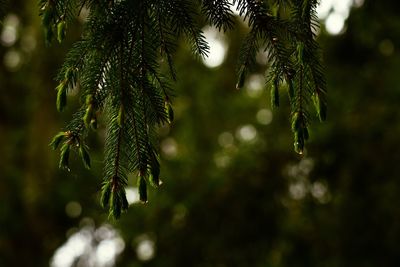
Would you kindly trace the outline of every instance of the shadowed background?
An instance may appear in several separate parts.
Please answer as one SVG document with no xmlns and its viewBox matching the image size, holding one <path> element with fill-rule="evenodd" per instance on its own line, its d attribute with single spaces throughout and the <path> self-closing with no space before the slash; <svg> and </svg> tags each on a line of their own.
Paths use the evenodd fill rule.
<svg viewBox="0 0 400 267">
<path fill-rule="evenodd" d="M 106 211 L 99 207 L 99 193 L 102 177 L 102 151 L 105 129 L 101 127 L 90 139 L 93 169 L 86 171 L 77 157 L 73 156 L 71 172 L 58 170 L 58 154 L 50 149 L 48 144 L 52 136 L 60 130 L 78 105 L 78 99 L 70 95 L 67 111 L 59 115 L 55 107 L 54 78 L 71 44 L 79 38 L 82 20 L 68 30 L 69 34 L 65 43 L 45 48 L 35 1 L 12 0 L 0 34 L 0 266 L 104 267 L 111 266 L 195 266 L 352 267 L 400 266 L 400 183 L 398 167 L 400 160 L 400 113 L 398 107 L 400 100 L 400 21 L 397 2 L 393 0 L 371 1 L 322 1 L 319 13 L 323 21 L 319 38 L 324 54 L 328 87 L 329 114 L 327 122 L 320 125 L 315 118 L 310 130 L 311 138 L 304 156 L 294 154 L 288 116 L 288 102 L 283 96 L 280 109 L 272 111 L 269 102 L 269 91 L 265 89 L 264 73 L 267 69 L 262 52 L 258 56 L 260 62 L 242 90 L 235 90 L 235 62 L 246 28 L 238 19 L 239 30 L 222 35 L 211 28 L 204 29 L 211 46 L 210 61 L 194 60 L 183 43 L 175 57 L 179 79 L 174 87 L 177 97 L 174 101 L 176 119 L 172 126 L 160 128 L 161 175 L 163 184 L 158 190 L 150 189 L 149 204 L 139 204 L 135 187 L 137 178 L 132 176 L 127 190 L 130 209 L 119 221 L 108 220 Z"/>
</svg>

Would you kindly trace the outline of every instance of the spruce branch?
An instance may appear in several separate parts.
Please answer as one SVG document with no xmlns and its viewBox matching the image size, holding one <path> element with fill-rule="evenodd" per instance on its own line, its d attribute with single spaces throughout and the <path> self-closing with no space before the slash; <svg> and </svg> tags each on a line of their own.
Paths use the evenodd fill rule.
<svg viewBox="0 0 400 267">
<path fill-rule="evenodd" d="M 201 57 L 206 57 L 209 51 L 209 47 L 201 30 L 195 21 L 198 15 L 194 7 L 193 1 L 183 0 L 170 0 L 166 7 L 166 11 L 171 14 L 170 23 L 174 32 L 178 35 L 184 34 L 191 47 L 193 54 L 197 55 Z"/>
<path fill-rule="evenodd" d="M 269 2 L 257 0 L 236 0 L 237 8 L 251 28 L 249 36 L 257 36 L 260 44 L 254 46 L 256 38 L 247 37 L 240 54 L 237 88 L 243 85 L 246 74 L 250 66 L 254 63 L 249 60 L 242 60 L 247 58 L 252 59 L 258 51 L 260 46 L 265 46 L 268 53 L 268 60 L 270 64 L 269 76 L 267 80 L 271 87 L 271 105 L 276 108 L 279 104 L 279 86 L 284 80 L 288 85 L 288 92 L 291 105 L 291 117 L 295 151 L 299 153 L 303 153 L 305 142 L 308 138 L 309 112 L 309 103 L 313 101 L 320 121 L 326 119 L 326 85 L 322 65 L 319 58 L 319 48 L 313 32 L 318 25 L 316 21 L 315 9 L 318 1 L 310 0 L 276 1 L 271 4 L 291 10 L 291 16 L 285 19 L 281 18 L 279 10 L 273 15 Z M 247 61 L 251 64 L 242 64 Z"/>
<path fill-rule="evenodd" d="M 256 30 L 252 29 L 248 34 L 244 42 L 243 43 L 239 57 L 238 65 L 238 80 L 236 85 L 236 89 L 242 88 L 244 84 L 246 76 L 250 71 L 250 70 L 255 64 L 256 53 L 257 53 L 260 47 L 258 37 L 259 39 L 259 34 Z"/>
<path fill-rule="evenodd" d="M 177 77 L 172 57 L 176 49 L 176 45 L 174 41 L 174 35 L 171 28 L 167 26 L 167 22 L 164 12 L 165 10 L 161 4 L 156 6 L 155 11 L 155 18 L 156 18 L 155 22 L 156 26 L 155 32 L 158 31 L 160 42 L 160 52 L 161 56 L 165 58 L 167 61 L 169 72 L 173 80 L 176 81 Z"/>
<path fill-rule="evenodd" d="M 202 0 L 202 11 L 206 16 L 210 23 L 210 24 L 215 25 L 217 29 L 225 31 L 233 29 L 234 25 L 233 13 L 230 8 L 232 4 L 225 0 Z"/>
<path fill-rule="evenodd" d="M 108 208 L 110 217 L 118 218 L 129 208 L 125 192 L 129 174 L 136 173 L 140 199 L 145 203 L 148 198 L 148 184 L 158 188 L 160 181 L 160 167 L 157 140 L 157 127 L 174 120 L 172 104 L 173 91 L 169 82 L 176 80 L 177 74 L 174 65 L 174 53 L 181 38 L 185 39 L 194 55 L 201 57 L 207 56 L 209 49 L 201 28 L 201 17 L 224 32 L 235 27 L 231 6 L 236 5 L 240 15 L 250 28 L 239 55 L 237 70 L 238 79 L 237 88 L 241 88 L 256 62 L 256 55 L 263 48 L 267 52 L 269 69 L 266 79 L 271 88 L 271 105 L 278 108 L 280 97 L 280 86 L 287 84 L 291 111 L 290 118 L 296 152 L 303 153 L 310 123 L 310 106 L 314 106 L 320 120 L 326 119 L 326 85 L 319 47 L 314 32 L 318 25 L 315 13 L 318 0 L 233 0 L 168 0 L 159 1 L 125 0 L 121 1 L 107 0 L 39 0 L 40 13 L 47 43 L 55 39 L 61 42 L 65 38 L 69 25 L 80 13 L 83 7 L 87 7 L 90 12 L 85 23 L 81 40 L 75 43 L 67 55 L 57 77 L 57 109 L 62 112 L 67 106 L 67 94 L 75 89 L 80 97 L 81 106 L 62 132 L 58 133 L 50 144 L 52 148 L 60 150 L 60 167 L 68 169 L 70 151 L 78 153 L 86 169 L 90 167 L 89 148 L 85 142 L 90 132 L 97 128 L 99 116 L 104 116 L 107 131 L 104 153 L 104 175 L 102 185 L 101 205 Z M 165 75 L 161 70 L 165 65 L 169 72 Z"/>
<path fill-rule="evenodd" d="M 4 16 L 6 15 L 8 9 L 9 1 L 10 0 L 0 0 L 0 21 L 2 21 Z"/>
</svg>

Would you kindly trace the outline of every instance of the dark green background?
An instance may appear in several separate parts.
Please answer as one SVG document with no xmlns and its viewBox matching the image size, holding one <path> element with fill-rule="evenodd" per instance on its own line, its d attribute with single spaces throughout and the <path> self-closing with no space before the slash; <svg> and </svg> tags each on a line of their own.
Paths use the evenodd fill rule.
<svg viewBox="0 0 400 267">
<path fill-rule="evenodd" d="M 133 204 L 118 222 L 108 220 L 106 212 L 100 208 L 98 199 L 102 175 L 102 149 L 104 128 L 91 136 L 93 171 L 85 171 L 76 156 L 72 162 L 72 172 L 58 170 L 58 155 L 47 146 L 51 137 L 62 128 L 77 105 L 72 96 L 66 112 L 58 115 L 55 108 L 54 78 L 67 50 L 80 35 L 80 23 L 70 29 L 66 43 L 45 48 L 35 0 L 11 0 L 10 9 L 20 20 L 18 41 L 11 47 L 0 46 L 0 60 L 11 50 L 19 52 L 23 60 L 17 69 L 11 70 L 1 61 L 0 72 L 0 266 L 48 266 L 54 251 L 65 242 L 70 229 L 82 226 L 82 218 L 92 218 L 96 227 L 108 222 L 118 230 L 125 242 L 125 250 L 117 260 L 117 266 L 179 266 L 358 267 L 400 266 L 400 111 L 400 25 L 399 6 L 395 0 L 366 0 L 362 8 L 352 9 L 344 34 L 332 37 L 322 32 L 319 38 L 323 50 L 328 84 L 329 113 L 327 123 L 313 122 L 306 155 L 300 156 L 294 153 L 288 119 L 288 105 L 284 96 L 280 110 L 274 110 L 272 123 L 266 126 L 257 123 L 256 114 L 260 108 L 269 108 L 269 94 L 265 89 L 260 97 L 250 98 L 245 90 L 235 91 L 235 62 L 245 29 L 228 33 L 229 51 L 223 66 L 210 70 L 182 49 L 175 55 L 179 79 L 175 86 L 177 97 L 174 102 L 176 119 L 170 130 L 162 129 L 160 141 L 175 139 L 178 150 L 176 157 L 170 158 L 162 154 L 162 187 L 158 190 L 151 189 L 148 205 Z M 135 240 L 145 234 L 155 241 L 155 257 L 144 263 L 138 259 L 135 250 Z M 251 124 L 258 131 L 255 142 L 242 142 L 235 137 L 240 126 Z M 65 208 L 70 201 L 80 202 L 82 215 L 72 218 L 66 214 Z M 235 138 L 232 147 L 224 148 L 219 145 L 218 138 L 222 132 L 231 132 Z M 217 167 L 216 162 L 221 156 L 230 159 L 226 167 Z M 37 41 L 34 50 L 26 49 L 27 36 Z M 326 193 L 318 196 L 318 188 L 326 189 Z M 260 74 L 266 70 L 259 65 Z M 133 176 L 130 185 L 136 184 Z"/>
</svg>

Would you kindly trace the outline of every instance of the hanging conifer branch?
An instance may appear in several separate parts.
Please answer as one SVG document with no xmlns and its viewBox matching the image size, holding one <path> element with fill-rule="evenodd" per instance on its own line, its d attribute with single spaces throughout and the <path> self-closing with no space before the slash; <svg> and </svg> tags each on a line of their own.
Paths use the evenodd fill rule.
<svg viewBox="0 0 400 267">
<path fill-rule="evenodd" d="M 315 36 L 312 30 L 316 31 L 317 26 L 315 11 L 317 4 L 317 0 L 305 0 L 307 1 L 295 0 L 293 4 L 293 13 L 296 36 L 296 52 L 294 58 L 297 70 L 296 77 L 296 84 L 295 88 L 296 94 L 294 101 L 292 101 L 292 111 L 291 115 L 292 125 L 292 130 L 294 134 L 294 145 L 295 151 L 301 154 L 303 153 L 305 141 L 309 138 L 308 130 L 309 120 L 309 104 L 313 99 L 318 116 L 321 121 L 326 120 L 326 98 L 325 79 L 323 73 L 323 69 L 319 59 L 319 47 L 315 40 Z"/>
<path fill-rule="evenodd" d="M 220 30 L 226 31 L 234 28 L 234 20 L 233 13 L 230 8 L 230 3 L 226 0 L 221 0 L 217 1 L 213 0 L 202 0 L 203 7 L 202 5 L 202 11 L 206 16 L 209 22 Z"/>
<path fill-rule="evenodd" d="M 9 0 L 0 0 L 0 22 L 2 22 L 4 17 L 5 16 L 8 9 L 9 4 Z"/>
<path fill-rule="evenodd" d="M 81 157 L 85 167 L 91 167 L 86 139 L 89 133 L 96 130 L 99 116 L 106 116 L 107 135 L 105 144 L 104 175 L 101 202 L 104 207 L 108 207 L 110 215 L 117 218 L 128 208 L 125 192 L 129 173 L 136 173 L 140 199 L 146 203 L 148 183 L 156 187 L 160 184 L 160 169 L 156 130 L 158 126 L 173 121 L 171 80 L 177 80 L 173 57 L 180 37 L 185 38 L 195 56 L 207 57 L 209 47 L 197 22 L 202 17 L 220 30 L 226 31 L 234 28 L 234 17 L 231 9 L 234 4 L 243 19 L 249 26 L 249 32 L 242 46 L 237 69 L 238 75 L 237 89 L 241 88 L 255 63 L 256 54 L 262 49 L 268 52 L 269 71 L 266 78 L 271 87 L 271 105 L 278 108 L 280 97 L 280 87 L 286 82 L 291 108 L 290 118 L 294 137 L 295 151 L 303 153 L 305 142 L 308 138 L 308 129 L 310 121 L 310 103 L 314 103 L 320 120 L 326 119 L 326 86 L 318 48 L 313 30 L 317 25 L 315 16 L 316 0 L 218 0 L 146 0 L 115 1 L 111 0 L 38 0 L 47 44 L 54 40 L 63 41 L 70 23 L 86 7 L 90 13 L 85 24 L 81 41 L 77 42 L 69 52 L 57 78 L 57 110 L 62 111 L 67 107 L 68 93 L 73 90 L 79 90 L 82 105 L 64 131 L 56 135 L 51 144 L 54 149 L 60 149 L 60 167 L 68 168 L 70 152 L 74 151 Z M 161 73 L 161 64 L 166 64 L 169 70 L 167 75 Z"/>
<path fill-rule="evenodd" d="M 249 0 L 235 0 L 240 14 L 247 20 L 251 30 L 244 44 L 240 56 L 237 88 L 244 84 L 245 77 L 250 65 L 242 58 L 253 58 L 258 51 L 260 46 L 266 46 L 269 58 L 270 68 L 267 80 L 271 87 L 271 104 L 273 108 L 279 106 L 279 87 L 282 82 L 287 81 L 289 98 L 291 105 L 291 115 L 292 129 L 294 136 L 294 147 L 296 152 L 303 154 L 305 142 L 308 138 L 309 112 L 309 102 L 313 99 L 319 119 L 323 121 L 326 117 L 326 86 L 321 63 L 319 57 L 319 49 L 312 31 L 318 26 L 316 20 L 315 11 L 318 1 L 314 0 L 271 1 Z M 284 20 L 280 15 L 280 10 L 283 6 L 292 15 Z M 277 10 L 274 17 L 271 6 L 275 5 Z M 257 39 L 261 43 L 257 47 Z"/>
</svg>

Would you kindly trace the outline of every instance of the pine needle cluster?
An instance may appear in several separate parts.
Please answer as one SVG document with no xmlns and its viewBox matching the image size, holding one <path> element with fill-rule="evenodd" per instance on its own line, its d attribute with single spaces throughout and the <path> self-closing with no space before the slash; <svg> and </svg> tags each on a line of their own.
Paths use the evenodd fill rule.
<svg viewBox="0 0 400 267">
<path fill-rule="evenodd" d="M 233 0 L 237 5 L 241 15 L 248 20 L 250 30 L 242 47 L 238 67 L 238 79 L 237 88 L 241 88 L 244 84 L 245 78 L 254 65 L 257 52 L 262 49 L 267 52 L 270 66 L 266 79 L 271 89 L 271 107 L 278 107 L 280 102 L 280 87 L 286 83 L 291 109 L 290 119 L 292 131 L 294 135 L 294 148 L 297 153 L 302 154 L 305 147 L 305 142 L 309 137 L 308 127 L 310 120 L 310 110 L 314 104 L 318 117 L 323 122 L 326 118 L 326 84 L 320 57 L 320 51 L 315 34 L 318 30 L 318 24 L 315 11 L 318 4 L 318 0 L 282 0 L 270 1 L 248 0 Z"/>
<path fill-rule="evenodd" d="M 55 136 L 51 144 L 54 149 L 60 149 L 60 168 L 68 168 L 70 152 L 75 151 L 81 157 L 85 167 L 90 168 L 90 159 L 86 139 L 89 133 L 96 130 L 99 116 L 106 117 L 107 136 L 105 144 L 104 175 L 101 202 L 104 207 L 108 207 L 110 215 L 117 219 L 128 207 L 125 191 L 128 173 L 137 173 L 140 201 L 147 202 L 147 184 L 158 187 L 160 169 L 156 130 L 158 126 L 173 121 L 171 81 L 176 79 L 173 57 L 179 38 L 183 37 L 189 44 L 193 53 L 201 57 L 207 56 L 209 48 L 198 22 L 202 17 L 220 30 L 226 31 L 234 28 L 236 22 L 231 8 L 235 5 L 241 16 L 249 25 L 249 32 L 243 44 L 239 59 L 237 88 L 242 87 L 260 49 L 267 49 L 271 66 L 267 79 L 272 84 L 271 95 L 273 106 L 279 106 L 279 87 L 285 82 L 288 86 L 288 92 L 291 105 L 291 119 L 296 151 L 301 154 L 308 136 L 310 102 L 314 102 L 319 117 L 322 121 L 326 118 L 325 83 L 322 66 L 319 59 L 319 49 L 315 39 L 314 29 L 317 25 L 315 16 L 316 0 L 277 0 L 273 1 L 251 0 L 144 0 L 40 0 L 39 5 L 47 43 L 55 39 L 62 42 L 66 36 L 68 25 L 85 7 L 89 12 L 82 38 L 70 50 L 58 75 L 56 107 L 61 112 L 67 104 L 67 93 L 78 89 L 82 105 L 65 129 Z M 160 64 L 168 65 L 168 74 L 162 74 Z"/>
<path fill-rule="evenodd" d="M 6 13 L 8 9 L 9 4 L 9 0 L 0 0 L 0 25 L 2 25 L 3 19 L 6 14 Z"/>
</svg>

